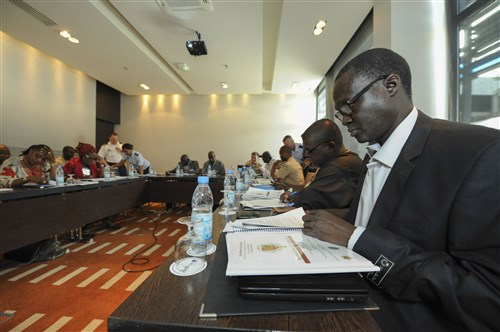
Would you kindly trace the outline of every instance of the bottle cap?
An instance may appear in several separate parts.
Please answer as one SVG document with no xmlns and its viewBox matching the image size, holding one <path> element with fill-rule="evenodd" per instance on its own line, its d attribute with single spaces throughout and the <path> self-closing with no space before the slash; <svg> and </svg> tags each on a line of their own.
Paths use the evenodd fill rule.
<svg viewBox="0 0 500 332">
<path fill-rule="evenodd" d="M 233 174 L 233 170 L 231 169 L 230 169 L 225 172 L 228 174 Z"/>
<path fill-rule="evenodd" d="M 198 176 L 198 183 L 201 184 L 208 184 L 209 182 L 209 177 L 207 176 Z"/>
</svg>

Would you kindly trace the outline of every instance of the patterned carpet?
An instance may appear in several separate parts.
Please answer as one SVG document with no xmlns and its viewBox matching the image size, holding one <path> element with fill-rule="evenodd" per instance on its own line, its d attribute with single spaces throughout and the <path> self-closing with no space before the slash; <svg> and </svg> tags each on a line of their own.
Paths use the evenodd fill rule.
<svg viewBox="0 0 500 332">
<path fill-rule="evenodd" d="M 70 252 L 54 260 L 34 263 L 19 267 L 0 269 L 0 331 L 107 331 L 107 318 L 154 270 L 161 263 L 173 252 L 177 239 L 187 231 L 186 226 L 175 223 L 177 219 L 190 213 L 190 209 L 184 205 L 159 215 L 160 204 L 148 204 L 139 209 L 114 217 L 113 221 L 122 227 L 117 230 L 102 227 L 102 223 L 92 225 L 97 234 L 91 243 L 61 241 Z M 137 272 L 125 272 L 132 270 Z"/>
</svg>

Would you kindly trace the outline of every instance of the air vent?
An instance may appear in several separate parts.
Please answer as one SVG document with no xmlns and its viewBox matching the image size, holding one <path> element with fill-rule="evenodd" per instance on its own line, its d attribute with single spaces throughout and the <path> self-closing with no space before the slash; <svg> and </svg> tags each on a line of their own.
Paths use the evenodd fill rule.
<svg viewBox="0 0 500 332">
<path fill-rule="evenodd" d="M 47 26 L 56 26 L 57 24 L 49 18 L 35 9 L 25 2 L 21 0 L 9 0 L 10 2 L 26 12 Z"/>
<path fill-rule="evenodd" d="M 185 0 L 181 1 L 177 0 L 156 0 L 157 3 L 162 11 L 166 14 L 172 14 L 179 13 L 187 11 L 199 10 L 212 11 L 214 10 L 211 0 Z"/>
</svg>

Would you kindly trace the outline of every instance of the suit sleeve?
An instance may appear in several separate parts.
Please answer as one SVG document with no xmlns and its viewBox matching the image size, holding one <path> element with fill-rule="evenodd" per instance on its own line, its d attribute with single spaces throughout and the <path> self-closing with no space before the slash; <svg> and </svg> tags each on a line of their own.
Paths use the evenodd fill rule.
<svg viewBox="0 0 500 332">
<path fill-rule="evenodd" d="M 315 179 L 311 182 L 309 186 L 303 189 L 296 197 L 293 201 L 295 206 L 302 207 L 305 209 L 318 209 L 341 208 L 349 207 L 355 191 L 352 188 L 350 176 L 347 172 L 336 166 L 332 166 L 327 169 L 320 170 Z"/>
<path fill-rule="evenodd" d="M 440 303 L 449 316 L 457 322 L 475 331 L 495 330 L 499 327 L 495 322 L 500 311 L 500 147 L 500 143 L 496 142 L 485 149 L 475 161 L 456 192 L 449 193 L 455 195 L 447 221 L 436 220 L 432 222 L 447 224 L 447 239 L 440 249 L 433 248 L 427 249 L 409 241 L 401 236 L 381 227 L 368 227 L 360 237 L 353 249 L 375 263 L 380 262 L 381 258 L 386 259 L 386 271 L 381 272 L 377 278 L 369 279 L 394 299 L 413 302 L 429 302 Z"/>
</svg>

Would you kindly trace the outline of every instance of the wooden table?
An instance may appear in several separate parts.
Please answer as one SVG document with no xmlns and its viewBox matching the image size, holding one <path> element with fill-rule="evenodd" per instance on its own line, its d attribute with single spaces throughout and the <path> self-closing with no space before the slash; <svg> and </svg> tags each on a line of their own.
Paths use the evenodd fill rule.
<svg viewBox="0 0 500 332">
<path fill-rule="evenodd" d="M 0 254 L 51 237 L 102 219 L 123 211 L 137 207 L 149 201 L 149 182 L 145 178 L 126 178 L 108 182 L 102 182 L 81 186 L 74 186 L 54 187 L 41 189 L 23 188 L 0 193 Z"/>
<path fill-rule="evenodd" d="M 207 256 L 208 268 L 197 275 L 186 277 L 173 276 L 169 271 L 169 267 L 173 260 L 172 256 L 156 271 L 114 311 L 108 319 L 108 331 L 183 331 L 218 330 L 254 330 L 329 331 L 381 331 L 368 312 L 364 311 L 351 311 L 319 313 L 242 316 L 211 318 L 198 318 L 215 255 Z M 214 212 L 213 239 L 214 243 L 218 242 L 220 232 L 223 226 L 223 218 Z"/>
</svg>

